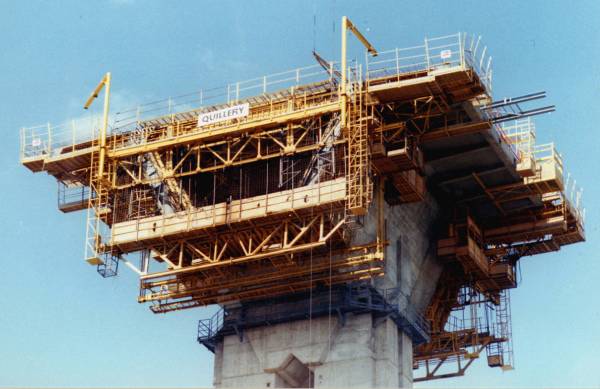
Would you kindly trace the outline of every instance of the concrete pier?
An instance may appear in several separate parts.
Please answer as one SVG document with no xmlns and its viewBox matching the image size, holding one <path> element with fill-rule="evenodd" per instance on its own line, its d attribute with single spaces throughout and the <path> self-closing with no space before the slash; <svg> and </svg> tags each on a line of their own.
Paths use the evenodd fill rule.
<svg viewBox="0 0 600 389">
<path fill-rule="evenodd" d="M 312 318 L 309 310 L 309 318 L 243 329 L 238 334 L 226 335 L 215 345 L 215 363 L 214 386 L 218 388 L 249 387 L 257 388 L 292 387 L 336 388 L 344 387 L 369 388 L 412 387 L 413 339 L 389 317 L 382 317 L 369 312 L 347 313 L 343 317 L 334 313 Z M 385 250 L 386 272 L 384 276 L 369 282 L 375 287 L 382 289 L 400 287 L 400 306 L 409 305 L 422 315 L 434 291 L 441 269 L 435 254 L 436 241 L 435 236 L 438 207 L 430 197 L 419 203 L 391 206 L 383 201 L 385 220 L 385 237 L 388 242 Z M 353 244 L 367 243 L 377 235 L 377 209 L 372 209 L 362 221 L 362 227 L 354 231 Z M 281 304 L 244 308 L 244 315 L 268 316 L 269 309 L 281 311 Z M 299 305 L 290 302 L 290 312 L 300 310 Z M 380 206 L 375 199 L 371 207 Z"/>
</svg>

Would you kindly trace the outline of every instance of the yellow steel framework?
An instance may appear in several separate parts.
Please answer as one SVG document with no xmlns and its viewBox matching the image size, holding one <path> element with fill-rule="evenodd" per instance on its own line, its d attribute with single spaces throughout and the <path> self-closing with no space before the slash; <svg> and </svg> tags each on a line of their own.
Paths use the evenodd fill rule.
<svg viewBox="0 0 600 389">
<path fill-rule="evenodd" d="M 390 206 L 420 201 L 429 195 L 439 198 L 452 210 L 445 233 L 437 241 L 437 255 L 445 267 L 425 316 L 431 326 L 431 341 L 415 347 L 414 360 L 418 381 L 461 375 L 485 349 L 489 365 L 506 369 L 512 366 L 509 289 L 516 287 L 516 263 L 520 257 L 557 250 L 564 245 L 584 241 L 584 215 L 575 183 L 564 179 L 562 158 L 551 145 L 537 146 L 531 120 L 502 125 L 491 97 L 491 64 L 478 38 L 468 41 L 465 33 L 425 40 L 424 45 L 378 52 L 345 16 L 342 21 L 341 65 L 320 60 L 320 65 L 228 85 L 213 101 L 207 92 L 198 93 L 198 109 L 175 110 L 179 103 L 169 98 L 166 111 L 144 117 L 143 110 L 158 112 L 156 107 L 137 107 L 132 119 L 120 119 L 109 132 L 110 73 L 106 74 L 84 105 L 87 109 L 104 87 L 104 112 L 99 131 L 75 127 L 35 127 L 22 130 L 21 162 L 33 172 L 46 171 L 60 182 L 64 212 L 88 209 L 85 259 L 104 276 L 115 275 L 120 262 L 140 274 L 140 302 L 149 302 L 157 313 L 231 301 L 253 300 L 312 289 L 316 284 L 330 285 L 368 279 L 383 275 L 385 238 L 384 201 Z M 352 238 L 357 219 L 377 207 L 377 233 L 369 243 L 354 244 Z M 369 52 L 364 64 L 347 65 L 347 30 L 353 33 Z M 248 104 L 247 115 L 200 125 L 198 115 Z M 487 308 L 495 306 L 493 319 Z M 446 369 L 453 362 L 456 370 Z"/>
</svg>

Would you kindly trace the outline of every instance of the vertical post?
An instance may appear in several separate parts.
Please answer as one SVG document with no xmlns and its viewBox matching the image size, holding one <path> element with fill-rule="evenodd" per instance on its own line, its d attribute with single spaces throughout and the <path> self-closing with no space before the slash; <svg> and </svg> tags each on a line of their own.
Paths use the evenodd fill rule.
<svg viewBox="0 0 600 389">
<path fill-rule="evenodd" d="M 482 53 L 479 65 L 479 67 L 482 71 L 483 66 L 484 58 L 485 60 L 485 55 L 487 50 L 487 46 L 485 46 Z"/>
<path fill-rule="evenodd" d="M 52 151 L 52 144 L 51 127 L 49 121 L 47 124 L 48 139 L 48 143 L 47 147 L 48 149 L 48 153 L 51 157 Z"/>
<path fill-rule="evenodd" d="M 427 71 L 429 71 L 430 67 L 430 59 L 429 54 L 428 41 L 426 37 L 424 40 L 424 44 L 426 60 Z"/>
<path fill-rule="evenodd" d="M 72 150 L 74 153 L 75 149 L 75 143 L 76 139 L 75 132 L 75 122 L 73 119 L 71 124 L 72 128 Z"/>
<path fill-rule="evenodd" d="M 347 78 L 346 70 L 347 64 L 346 60 L 347 42 L 347 17 L 343 15 L 342 19 L 341 34 L 342 32 L 341 53 L 341 94 L 340 98 L 341 110 L 341 125 L 342 129 L 345 129 L 347 125 L 346 110 L 347 99 L 346 92 L 346 76 Z"/>
<path fill-rule="evenodd" d="M 473 50 L 472 51 L 471 56 L 472 66 L 475 67 L 476 65 L 477 53 L 479 45 L 481 38 L 481 36 L 478 36 L 478 37 Z"/>
<path fill-rule="evenodd" d="M 334 68 L 333 61 L 330 61 L 329 64 L 329 81 L 332 82 L 333 80 L 334 72 Z"/>
<path fill-rule="evenodd" d="M 26 155 L 25 145 L 27 141 L 25 138 L 26 134 L 25 129 L 24 127 L 21 128 L 20 145 L 21 159 L 23 159 Z"/>
<path fill-rule="evenodd" d="M 146 249 L 142 251 L 142 259 L 143 263 L 142 272 L 145 274 L 147 274 L 149 269 L 149 260 L 150 254 L 148 249 Z"/>
<path fill-rule="evenodd" d="M 464 43 L 461 34 L 461 32 L 458 33 L 459 49 L 459 59 L 460 63 L 459 66 L 463 66 L 464 64 Z"/>
<path fill-rule="evenodd" d="M 110 99 L 110 95 L 111 73 L 109 72 L 105 74 L 104 83 L 105 89 L 104 102 L 103 121 L 100 134 L 100 145 L 99 164 L 98 177 L 101 179 L 104 173 L 104 162 L 106 151 L 106 138 L 108 125 L 109 107 Z"/>
<path fill-rule="evenodd" d="M 364 60 L 366 72 L 365 73 L 365 85 L 368 86 L 368 79 L 369 67 L 368 50 L 366 50 L 365 53 L 365 62 Z"/>
<path fill-rule="evenodd" d="M 385 237 L 384 234 L 385 230 L 384 201 L 384 178 L 380 175 L 378 179 L 377 188 L 377 200 L 378 220 L 377 243 L 378 243 L 377 250 L 379 252 L 383 246 L 383 241 L 385 241 Z"/>
</svg>

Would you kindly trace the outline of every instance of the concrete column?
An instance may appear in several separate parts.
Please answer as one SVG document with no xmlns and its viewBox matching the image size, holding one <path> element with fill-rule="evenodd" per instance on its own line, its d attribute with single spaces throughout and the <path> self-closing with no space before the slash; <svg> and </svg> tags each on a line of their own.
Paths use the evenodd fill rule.
<svg viewBox="0 0 600 389">
<path fill-rule="evenodd" d="M 295 387 L 336 388 L 345 387 L 368 388 L 382 388 L 399 387 L 401 382 L 410 383 L 413 371 L 404 372 L 402 359 L 404 354 L 410 355 L 412 361 L 412 343 L 406 335 L 400 342 L 397 326 L 387 318 L 373 328 L 374 322 L 371 314 L 361 314 L 347 316 L 345 324 L 341 325 L 337 316 L 298 321 L 246 330 L 242 341 L 235 335 L 227 336 L 215 351 L 215 387 L 264 387 Z"/>
<path fill-rule="evenodd" d="M 372 388 L 412 387 L 412 340 L 389 318 L 376 318 L 371 313 L 347 314 L 343 324 L 338 316 L 327 316 L 248 329 L 244 330 L 242 339 L 236 335 L 226 336 L 215 350 L 215 367 L 214 384 L 216 388 L 238 387 L 268 388 L 281 387 L 300 387 L 333 388 L 351 387 Z M 386 249 L 386 275 L 371 282 L 379 289 L 400 286 L 406 304 L 411 304 L 420 312 L 424 311 L 434 291 L 441 269 L 436 257 L 435 221 L 437 213 L 437 206 L 430 197 L 422 202 L 391 207 L 385 203 L 381 205 L 385 211 L 386 227 L 386 239 L 389 243 Z M 369 242 L 375 238 L 377 227 L 376 203 L 364 219 L 362 228 L 356 230 L 352 240 L 354 245 Z"/>
</svg>

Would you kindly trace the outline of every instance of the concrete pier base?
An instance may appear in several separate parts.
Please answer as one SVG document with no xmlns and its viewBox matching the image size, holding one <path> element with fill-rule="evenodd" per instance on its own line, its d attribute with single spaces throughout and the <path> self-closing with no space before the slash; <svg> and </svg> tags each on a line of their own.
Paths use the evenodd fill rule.
<svg viewBox="0 0 600 389">
<path fill-rule="evenodd" d="M 340 388 L 344 387 L 369 388 L 412 387 L 412 340 L 400 330 L 392 320 L 386 319 L 376 323 L 372 314 L 349 314 L 342 326 L 339 318 L 335 316 L 285 323 L 246 330 L 241 341 L 237 335 L 227 336 L 215 349 L 215 370 L 214 387 L 253 387 L 257 388 L 286 387 Z"/>
<path fill-rule="evenodd" d="M 238 334 L 226 334 L 215 346 L 215 363 L 214 386 L 218 388 L 265 388 L 288 387 L 341 388 L 411 388 L 412 384 L 413 339 L 389 317 L 369 312 L 359 312 L 342 315 L 327 314 L 317 317 L 296 319 L 288 322 L 271 323 L 240 330 Z M 374 287 L 381 289 L 399 287 L 404 303 L 420 313 L 424 312 L 434 291 L 441 269 L 436 256 L 435 226 L 437 214 L 437 206 L 430 197 L 422 202 L 391 207 L 386 203 L 380 204 L 372 203 L 373 207 L 381 206 L 385 216 L 385 239 L 388 243 L 385 249 L 385 275 L 369 282 Z M 373 209 L 367 215 L 353 237 L 353 245 L 369 242 L 376 238 L 377 224 L 377 210 Z M 243 310 L 249 316 L 258 311 L 250 305 Z M 290 313 L 296 308 L 289 302 Z"/>
</svg>

